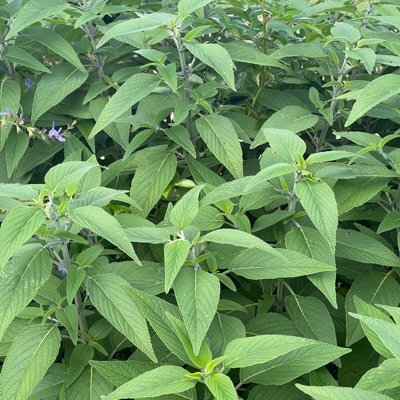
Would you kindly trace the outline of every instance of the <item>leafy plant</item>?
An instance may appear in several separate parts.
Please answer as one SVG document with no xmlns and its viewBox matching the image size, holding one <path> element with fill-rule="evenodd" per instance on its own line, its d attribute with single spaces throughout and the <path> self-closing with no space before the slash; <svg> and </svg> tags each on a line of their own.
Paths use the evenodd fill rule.
<svg viewBox="0 0 400 400">
<path fill-rule="evenodd" d="M 397 1 L 151 0 L 0 0 L 0 359 L 0 400 L 81 399 L 214 399 L 218 400 L 305 399 L 371 400 L 400 399 L 400 308 L 399 262 L 400 196 L 399 109 L 400 95 L 400 7 Z"/>
</svg>

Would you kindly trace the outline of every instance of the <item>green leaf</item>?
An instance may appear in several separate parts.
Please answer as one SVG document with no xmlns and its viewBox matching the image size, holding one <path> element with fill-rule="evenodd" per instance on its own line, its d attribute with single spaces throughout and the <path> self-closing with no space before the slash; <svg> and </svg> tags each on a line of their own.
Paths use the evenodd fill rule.
<svg viewBox="0 0 400 400">
<path fill-rule="evenodd" d="M 45 220 L 44 212 L 39 208 L 23 206 L 19 206 L 12 209 L 7 215 L 0 227 L 0 272 L 14 252 L 17 249 L 32 237 Z"/>
<path fill-rule="evenodd" d="M 212 2 L 212 0 L 180 0 L 177 7 L 178 7 L 178 11 L 182 16 L 186 16 L 191 14 L 198 9 L 203 7 Z"/>
<path fill-rule="evenodd" d="M 16 16 L 12 21 L 10 28 L 5 38 L 6 41 L 15 36 L 21 31 L 31 25 L 37 22 L 47 18 L 65 9 L 70 5 L 63 0 L 55 0 L 49 3 L 45 0 L 30 0 L 21 8 Z"/>
<path fill-rule="evenodd" d="M 354 296 L 358 297 L 368 304 L 382 304 L 392 306 L 397 306 L 400 301 L 400 285 L 393 279 L 391 275 L 374 271 L 364 271 L 353 283 L 347 294 L 345 303 L 346 319 L 346 344 L 349 346 L 361 339 L 364 335 L 360 323 L 356 319 L 349 317 L 349 312 L 357 312 L 354 300 Z"/>
<path fill-rule="evenodd" d="M 191 268 L 193 269 L 185 269 L 180 272 L 175 280 L 174 287 L 175 296 L 191 341 L 195 355 L 199 353 L 200 347 L 217 310 L 220 293 L 220 286 L 218 278 L 211 274 L 203 271 Z"/>
<path fill-rule="evenodd" d="M 285 129 L 281 129 L 269 128 L 265 134 L 272 149 L 281 157 L 285 159 L 285 161 L 292 162 L 296 162 L 298 155 L 303 156 L 306 150 L 306 143 L 298 136 L 294 133 L 290 131 Z"/>
<path fill-rule="evenodd" d="M 7 141 L 5 150 L 6 154 L 7 172 L 7 177 L 10 178 L 18 164 L 22 158 L 29 145 L 29 136 L 23 133 L 18 134 L 13 134 L 9 136 Z"/>
<path fill-rule="evenodd" d="M 166 243 L 170 241 L 170 234 L 168 230 L 163 228 L 155 227 L 133 227 L 123 228 L 128 238 L 131 242 L 140 243 L 148 243 L 155 244 Z"/>
<path fill-rule="evenodd" d="M 296 57 L 317 58 L 315 59 L 321 58 L 325 58 L 328 56 L 324 52 L 319 44 L 315 43 L 292 43 L 284 46 L 278 50 L 269 55 L 277 59 L 289 57 Z"/>
<path fill-rule="evenodd" d="M 55 360 L 58 354 L 61 339 L 60 334 L 56 325 L 45 324 L 43 325 L 32 325 L 27 327 L 20 331 L 12 345 L 4 362 L 0 377 L 0 399 L 4 400 L 13 399 L 27 399 L 37 385 L 45 375 L 48 369 Z"/>
<path fill-rule="evenodd" d="M 228 118 L 218 115 L 213 115 L 211 116 L 204 116 L 196 120 L 196 126 L 202 138 L 207 145 L 209 149 L 214 155 L 228 170 L 237 180 L 243 176 L 243 159 L 241 146 L 235 130 L 231 122 Z"/>
<path fill-rule="evenodd" d="M 240 374 L 241 378 L 241 382 L 246 383 L 250 382 L 262 384 L 267 383 L 271 385 L 281 385 L 287 383 L 304 374 L 319 368 L 329 363 L 350 352 L 352 350 L 333 346 L 329 344 L 306 339 L 297 338 L 298 341 L 309 340 L 309 345 L 304 346 L 265 363 L 245 368 L 241 370 Z"/>
<path fill-rule="evenodd" d="M 86 207 L 77 208 L 71 211 L 70 212 L 70 216 L 73 221 L 82 227 L 88 229 L 97 235 L 102 237 L 117 247 L 129 256 L 136 262 L 141 265 L 140 261 L 137 256 L 125 232 L 117 220 L 111 215 L 101 208 L 92 206 L 84 206 Z"/>
<path fill-rule="evenodd" d="M 87 280 L 87 286 L 90 297 L 94 305 L 101 314 L 117 329 L 127 337 L 130 341 L 147 355 L 152 360 L 156 362 L 156 358 L 151 343 L 146 321 L 141 310 L 129 295 L 122 288 L 129 285 L 124 279 L 114 274 L 101 274 Z"/>
<path fill-rule="evenodd" d="M 204 240 L 215 243 L 224 244 L 251 249 L 252 248 L 256 248 L 279 257 L 279 255 L 272 246 L 256 236 L 250 234 L 242 231 L 231 229 L 220 229 L 209 233 L 202 237 Z"/>
<path fill-rule="evenodd" d="M 395 358 L 400 359 L 400 350 L 398 345 L 400 338 L 400 327 L 392 322 L 385 321 L 379 318 L 374 318 L 367 316 L 353 313 L 349 313 L 349 315 L 361 321 L 361 325 L 364 330 L 364 324 L 374 335 L 375 337 L 367 336 L 375 350 L 382 354 L 379 348 L 380 343 L 376 343 L 373 339 L 377 338 L 384 346 Z"/>
<path fill-rule="evenodd" d="M 172 126 L 165 130 L 165 134 L 173 141 L 180 146 L 186 151 L 194 158 L 196 158 L 196 150 L 190 138 L 189 133 L 185 127 L 181 125 L 177 126 Z"/>
<path fill-rule="evenodd" d="M 234 387 L 233 383 L 229 377 L 221 373 L 216 373 L 211 375 L 210 375 L 205 379 L 205 383 L 207 387 L 215 398 L 215 400 L 237 400 L 238 396 Z"/>
<path fill-rule="evenodd" d="M 278 163 L 264 168 L 253 177 L 249 183 L 245 186 L 244 193 L 248 193 L 261 186 L 261 185 L 265 185 L 266 181 L 292 173 L 296 172 L 296 167 L 293 165 L 285 163 Z"/>
<path fill-rule="evenodd" d="M 400 212 L 396 211 L 390 211 L 385 217 L 380 224 L 377 230 L 377 233 L 380 234 L 384 232 L 386 232 L 396 228 L 400 226 Z"/>
<path fill-rule="evenodd" d="M 173 153 L 165 152 L 158 152 L 150 155 L 139 166 L 132 181 L 130 194 L 134 201 L 136 201 L 143 210 L 141 214 L 144 218 L 148 215 L 163 193 L 175 175 L 177 166 L 177 161 L 175 156 Z"/>
<path fill-rule="evenodd" d="M 114 392 L 102 398 L 105 400 L 117 400 L 127 398 L 133 398 L 137 399 L 141 398 L 156 397 L 169 394 L 175 394 L 183 392 L 192 388 L 196 385 L 197 381 L 186 376 L 189 372 L 181 367 L 166 365 L 144 373 L 119 387 Z"/>
<path fill-rule="evenodd" d="M 25 50 L 21 48 L 14 46 L 7 46 L 2 55 L 8 60 L 14 63 L 28 68 L 47 73 L 50 73 L 50 70 Z"/>
<path fill-rule="evenodd" d="M 157 12 L 159 13 L 146 14 L 138 18 L 134 18 L 127 20 L 121 22 L 115 25 L 107 31 L 103 37 L 96 46 L 99 48 L 105 44 L 108 40 L 122 38 L 136 33 L 143 32 L 157 28 L 158 28 L 164 25 L 168 25 L 173 20 L 175 16 L 174 14 L 163 13 Z"/>
<path fill-rule="evenodd" d="M 398 388 L 400 385 L 400 360 L 392 358 L 383 361 L 378 367 L 371 369 L 364 374 L 355 387 L 356 389 L 360 389 L 367 390 L 375 392 L 381 392 L 388 389 Z"/>
<path fill-rule="evenodd" d="M 88 172 L 92 169 L 99 166 L 97 164 L 93 164 L 88 162 L 74 161 L 68 161 L 57 165 L 51 168 L 46 174 L 44 178 L 44 181 L 48 189 L 53 192 L 61 192 L 71 190 L 75 191 L 78 186 L 80 181 L 84 176 Z"/>
<path fill-rule="evenodd" d="M 23 247 L 16 252 L 12 261 L 5 266 L 1 273 L 0 288 L 0 341 L 6 330 L 15 317 L 29 304 L 50 276 L 51 272 L 51 261 L 47 250 L 39 244 L 31 244 Z"/>
<path fill-rule="evenodd" d="M 45 46 L 50 50 L 57 54 L 63 58 L 71 64 L 80 70 L 84 72 L 85 69 L 80 60 L 76 52 L 69 42 L 62 36 L 58 34 L 55 30 L 46 28 L 34 27 L 27 30 L 26 34 L 32 39 L 40 43 Z"/>
<path fill-rule="evenodd" d="M 343 258 L 367 264 L 371 263 L 374 264 L 388 266 L 400 266 L 399 258 L 389 249 L 383 244 L 374 238 L 363 233 L 352 230 L 338 229 L 337 232 L 337 238 L 336 255 Z"/>
<path fill-rule="evenodd" d="M 88 74 L 79 70 L 75 67 L 71 65 L 62 63 L 55 65 L 51 70 L 51 74 L 44 75 L 37 85 L 33 101 L 32 110 L 32 123 L 35 124 L 38 118 L 55 106 L 59 104 L 62 100 L 81 86 L 85 82 L 88 77 Z"/>
<path fill-rule="evenodd" d="M 86 275 L 85 271 L 82 269 L 78 269 L 78 267 L 74 264 L 72 264 L 69 268 L 66 280 L 67 281 L 66 286 L 66 293 L 67 303 L 72 304 L 73 299 L 75 295 L 78 291 Z"/>
<path fill-rule="evenodd" d="M 400 93 L 400 75 L 387 74 L 379 77 L 367 84 L 360 92 L 357 97 L 357 99 L 345 124 L 345 127 L 348 127 L 365 114 L 372 108 L 393 96 Z"/>
<path fill-rule="evenodd" d="M 127 79 L 124 83 L 109 100 L 98 118 L 88 138 L 91 139 L 99 132 L 115 121 L 135 104 L 148 95 L 159 85 L 159 80 L 156 75 L 144 74 L 136 74 Z"/>
<path fill-rule="evenodd" d="M 190 243 L 186 240 L 180 240 L 179 239 L 167 243 L 164 247 L 165 278 L 165 292 L 168 293 L 175 279 L 181 268 L 187 259 L 190 249 Z"/>
<path fill-rule="evenodd" d="M 311 154 L 306 160 L 307 165 L 312 165 L 312 164 L 325 162 L 334 161 L 345 158 L 350 158 L 357 157 L 357 155 L 348 151 L 338 150 L 337 151 L 333 150 L 334 151 L 328 151 L 316 153 Z"/>
<path fill-rule="evenodd" d="M 218 44 L 200 43 L 193 41 L 189 43 L 185 43 L 185 47 L 197 58 L 202 62 L 210 67 L 216 71 L 226 82 L 231 89 L 235 91 L 236 90 L 235 85 L 234 73 L 233 72 L 235 66 L 229 54 L 225 48 Z"/>
<path fill-rule="evenodd" d="M 21 90 L 19 85 L 16 81 L 8 79 L 4 79 L 1 83 L 0 88 L 0 111 L 4 113 L 7 107 L 8 107 L 13 115 L 17 115 L 20 105 Z M 9 134 L 12 127 L 12 123 L 9 123 L 5 126 L 1 126 L 0 133 L 0 151 L 2 150 L 5 144 Z"/>
<path fill-rule="evenodd" d="M 302 254 L 293 251 L 282 249 L 275 249 L 279 256 L 270 253 L 266 258 L 266 252 L 258 249 L 249 249 L 240 253 L 232 262 L 230 267 L 231 271 L 238 275 L 242 276 L 249 279 L 272 279 L 302 276 L 327 271 L 335 271 L 335 267 L 307 257 Z"/>
<path fill-rule="evenodd" d="M 169 216 L 170 222 L 181 230 L 190 225 L 195 219 L 198 213 L 199 209 L 199 202 L 198 198 L 201 190 L 203 189 L 204 185 L 199 185 L 188 192 L 175 204 Z"/>
<path fill-rule="evenodd" d="M 321 301 L 314 297 L 304 297 L 296 295 L 290 295 L 285 297 L 285 303 L 286 309 L 296 326 L 305 337 L 336 345 L 336 337 L 335 328 L 331 317 L 325 305 Z"/>
<path fill-rule="evenodd" d="M 334 193 L 327 183 L 320 181 L 302 180 L 296 184 L 295 192 L 307 214 L 315 226 L 329 243 L 333 249 L 335 248 L 336 236 L 336 232 L 338 224 L 338 215 L 336 202 Z"/>
<path fill-rule="evenodd" d="M 358 41 L 361 37 L 361 35 L 358 29 L 357 29 L 352 25 L 348 23 L 340 22 L 336 22 L 332 28 L 331 29 L 331 33 L 335 39 L 342 39 L 350 43 L 354 43 Z"/>
<path fill-rule="evenodd" d="M 77 309 L 75 305 L 68 305 L 56 311 L 55 315 L 57 320 L 66 328 L 71 339 L 74 344 L 77 345 L 78 335 L 78 313 Z"/>
<path fill-rule="evenodd" d="M 258 65 L 276 67 L 276 68 L 287 69 L 284 65 L 271 56 L 267 55 L 260 51 L 254 46 L 244 41 L 236 40 L 221 44 L 227 50 L 231 57 L 233 61 Z"/>
<path fill-rule="evenodd" d="M 314 386 L 307 386 L 296 384 L 296 387 L 316 400 L 330 400 L 334 399 L 341 400 L 392 400 L 390 397 L 380 394 L 368 391 L 357 389 L 345 387 L 336 387 L 330 386 L 326 387 Z"/>
<path fill-rule="evenodd" d="M 329 265 L 335 266 L 335 259 L 333 251 L 327 240 L 316 230 L 306 227 L 298 227 L 300 228 L 291 229 L 286 236 L 285 240 L 287 249 L 304 254 L 306 256 L 325 263 Z M 325 296 L 330 302 L 334 308 L 337 308 L 336 293 L 336 272 L 322 272 L 316 274 L 308 275 L 307 277 Z"/>
</svg>

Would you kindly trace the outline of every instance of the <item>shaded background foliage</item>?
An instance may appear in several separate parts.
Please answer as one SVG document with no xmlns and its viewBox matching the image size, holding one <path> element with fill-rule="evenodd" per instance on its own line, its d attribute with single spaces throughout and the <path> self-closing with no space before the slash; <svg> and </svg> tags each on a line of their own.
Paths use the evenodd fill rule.
<svg viewBox="0 0 400 400">
<path fill-rule="evenodd" d="M 398 282 L 400 157 L 398 128 L 400 104 L 400 8 L 397 1 L 371 1 L 165 0 L 161 1 L 107 0 L 0 0 L 0 359 L 0 399 L 119 399 L 128 398 L 254 400 L 267 398 L 365 400 L 399 399 L 400 287 Z"/>
</svg>

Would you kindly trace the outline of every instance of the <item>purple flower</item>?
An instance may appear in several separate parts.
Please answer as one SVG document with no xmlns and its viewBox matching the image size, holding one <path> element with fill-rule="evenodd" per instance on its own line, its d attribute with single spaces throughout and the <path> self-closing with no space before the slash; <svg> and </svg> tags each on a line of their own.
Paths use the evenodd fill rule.
<svg viewBox="0 0 400 400">
<path fill-rule="evenodd" d="M 20 114 L 19 116 L 18 125 L 20 126 L 24 125 L 25 122 L 23 118 L 23 114 Z"/>
<path fill-rule="evenodd" d="M 62 129 L 61 127 L 57 130 L 55 126 L 55 122 L 53 121 L 51 130 L 48 133 L 48 135 L 49 137 L 53 137 L 57 140 L 61 142 L 64 142 L 65 140 L 65 138 L 64 138 L 60 135 L 62 131 Z"/>
<path fill-rule="evenodd" d="M 12 115 L 11 111 L 9 107 L 6 107 L 5 112 L 0 112 L 0 116 L 8 116 L 10 119 L 12 116 Z"/>
<path fill-rule="evenodd" d="M 32 86 L 33 82 L 34 81 L 30 78 L 24 78 L 25 87 L 28 89 Z"/>
</svg>

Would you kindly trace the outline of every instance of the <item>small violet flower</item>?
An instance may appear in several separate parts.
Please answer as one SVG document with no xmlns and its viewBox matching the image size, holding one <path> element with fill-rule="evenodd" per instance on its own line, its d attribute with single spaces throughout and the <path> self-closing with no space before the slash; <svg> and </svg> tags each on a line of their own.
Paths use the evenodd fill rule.
<svg viewBox="0 0 400 400">
<path fill-rule="evenodd" d="M 10 118 L 13 116 L 9 107 L 6 107 L 5 112 L 0 112 L 0 116 L 8 116 Z"/>
<path fill-rule="evenodd" d="M 61 127 L 57 130 L 55 126 L 55 122 L 53 121 L 51 130 L 48 132 L 48 136 L 51 137 L 53 137 L 60 142 L 64 142 L 65 140 L 65 138 L 64 138 L 60 135 L 62 131 L 62 129 Z"/>
<path fill-rule="evenodd" d="M 23 114 L 20 114 L 19 116 L 18 125 L 20 126 L 24 125 L 25 122 L 23 118 Z"/>
<path fill-rule="evenodd" d="M 32 86 L 33 82 L 34 81 L 30 78 L 24 78 L 25 87 L 28 89 Z"/>
</svg>

